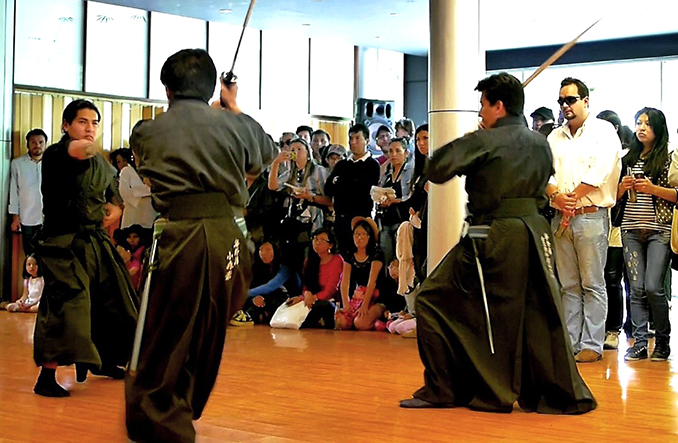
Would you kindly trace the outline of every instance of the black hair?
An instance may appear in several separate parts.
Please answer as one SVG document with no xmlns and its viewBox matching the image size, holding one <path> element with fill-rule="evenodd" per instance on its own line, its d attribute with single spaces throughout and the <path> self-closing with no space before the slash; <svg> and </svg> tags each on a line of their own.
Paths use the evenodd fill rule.
<svg viewBox="0 0 678 443">
<path fill-rule="evenodd" d="M 485 97 L 492 106 L 498 101 L 502 102 L 507 113 L 514 116 L 519 116 L 523 115 L 524 107 L 524 93 L 522 85 L 518 79 L 511 75 L 505 72 L 492 75 L 480 81 L 474 89 L 480 92 L 485 93 Z"/>
<path fill-rule="evenodd" d="M 367 221 L 363 220 L 359 220 L 356 224 L 352 229 L 352 235 L 358 227 L 362 227 L 368 235 L 369 240 L 366 248 L 366 252 L 368 256 L 373 256 L 380 249 L 378 240 L 375 240 L 376 234 L 371 225 Z M 357 252 L 357 248 L 354 241 L 351 249 L 353 253 Z"/>
<path fill-rule="evenodd" d="M 202 49 L 184 49 L 170 56 L 163 65 L 161 71 L 160 80 L 168 89 L 173 94 L 173 98 L 197 98 L 207 103 L 213 95 L 215 90 L 217 78 L 216 68 L 212 59 L 206 51 Z"/>
<path fill-rule="evenodd" d="M 409 154 L 409 149 L 408 151 L 409 144 L 409 140 L 405 137 L 399 137 L 395 138 L 392 138 L 389 143 L 389 150 L 392 143 L 399 143 L 402 147 L 405 152 L 405 155 L 406 159 Z"/>
<path fill-rule="evenodd" d="M 331 144 L 331 138 L 329 134 L 329 133 L 324 130 L 320 129 L 319 129 L 312 132 L 311 137 L 312 138 L 317 135 L 325 135 L 328 141 L 328 144 Z"/>
<path fill-rule="evenodd" d="M 570 77 L 566 77 L 560 84 L 561 89 L 566 86 L 573 84 L 577 86 L 578 94 L 580 97 L 582 99 L 589 96 L 589 90 L 587 86 L 581 80 L 574 78 Z"/>
<path fill-rule="evenodd" d="M 48 139 L 47 135 L 42 129 L 38 128 L 34 128 L 36 129 L 33 129 L 27 133 L 25 138 L 27 143 L 29 142 L 31 137 L 36 136 L 43 136 L 45 140 L 46 143 Z"/>
<path fill-rule="evenodd" d="M 115 168 L 119 171 L 116 160 L 118 156 L 122 157 L 129 165 L 136 169 L 136 165 L 135 163 L 133 154 L 131 149 L 127 148 L 121 148 L 111 152 L 110 155 L 111 162 Z"/>
<path fill-rule="evenodd" d="M 304 285 L 310 292 L 315 293 L 321 291 L 319 280 L 320 266 L 320 256 L 311 248 L 304 268 L 302 281 Z M 329 253 L 333 253 L 333 250 L 336 245 L 336 241 L 334 236 L 331 231 L 325 228 L 320 228 L 312 233 L 311 237 L 314 238 L 323 233 L 327 235 L 328 239 L 328 243 L 332 245 Z"/>
<path fill-rule="evenodd" d="M 139 247 L 144 246 L 149 246 L 151 243 L 152 229 L 145 228 L 138 224 L 133 224 L 123 230 L 125 234 L 125 238 L 126 242 L 130 234 L 134 233 L 140 238 Z M 128 249 L 132 249 L 128 242 Z"/>
<path fill-rule="evenodd" d="M 412 184 L 416 183 L 416 178 L 422 175 L 425 166 L 426 156 L 422 153 L 421 153 L 416 145 L 416 137 L 419 133 L 424 131 L 429 133 L 428 124 L 424 124 L 419 126 L 416 130 L 415 135 L 415 153 L 414 162 L 415 162 L 413 174 Z"/>
<path fill-rule="evenodd" d="M 370 134 L 369 130 L 365 125 L 361 123 L 357 123 L 351 127 L 350 128 L 348 132 L 349 136 L 352 134 L 362 132 L 363 136 L 364 136 L 365 140 L 369 141 Z"/>
<path fill-rule="evenodd" d="M 666 123 L 666 119 L 662 111 L 655 108 L 645 107 L 636 113 L 635 118 L 635 122 L 643 114 L 648 115 L 649 125 L 653 131 L 655 136 L 655 140 L 652 149 L 645 159 L 643 170 L 647 176 L 651 177 L 653 183 L 657 185 L 657 180 L 665 167 L 668 160 L 668 129 Z M 644 146 L 635 134 L 630 145 L 630 151 L 628 154 L 629 165 L 635 165 L 639 158 L 644 148 Z"/>
<path fill-rule="evenodd" d="M 98 109 L 94 103 L 88 100 L 82 99 L 76 99 L 69 103 L 64 110 L 62 116 L 62 122 L 65 122 L 71 125 L 76 117 L 79 111 L 83 109 L 89 109 L 95 111 L 97 115 L 97 121 L 101 122 L 101 115 Z"/>
<path fill-rule="evenodd" d="M 270 238 L 266 238 L 257 245 L 252 267 L 252 282 L 250 286 L 252 288 L 268 283 L 278 272 L 282 263 L 282 257 L 279 245 L 276 240 Z M 273 260 L 270 264 L 265 264 L 261 259 L 259 252 L 260 248 L 267 243 L 272 245 L 274 255 Z"/>
<path fill-rule="evenodd" d="M 30 254 L 25 257 L 23 264 L 22 278 L 27 279 L 33 277 L 27 272 L 26 267 L 28 259 L 33 258 L 36 262 L 37 268 L 38 268 L 36 277 L 43 277 L 42 266 L 38 257 L 36 254 Z"/>
<path fill-rule="evenodd" d="M 613 125 L 622 144 L 625 144 L 623 138 L 622 130 L 622 126 L 620 118 L 616 112 L 610 110 L 606 110 L 599 113 L 595 118 L 601 119 L 607 121 Z"/>
<path fill-rule="evenodd" d="M 306 125 L 302 125 L 298 127 L 297 128 L 295 132 L 296 135 L 299 135 L 300 132 L 304 132 L 305 131 L 309 133 L 309 136 L 312 136 L 313 132 L 314 132 L 312 127 Z"/>
</svg>

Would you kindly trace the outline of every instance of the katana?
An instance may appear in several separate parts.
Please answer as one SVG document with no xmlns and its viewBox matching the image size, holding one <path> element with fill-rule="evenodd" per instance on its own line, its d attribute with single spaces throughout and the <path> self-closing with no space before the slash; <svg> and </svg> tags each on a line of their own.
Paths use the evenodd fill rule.
<svg viewBox="0 0 678 443">
<path fill-rule="evenodd" d="M 129 368 L 129 372 L 131 376 L 135 376 L 138 364 L 141 344 L 147 312 L 153 272 L 158 268 L 157 256 L 158 242 L 168 220 L 160 218 L 155 221 L 153 231 L 153 239 L 148 261 L 148 271 L 141 297 L 138 319 L 135 335 L 134 343 Z"/>
<path fill-rule="evenodd" d="M 231 69 L 227 72 L 223 72 L 221 76 L 222 82 L 227 86 L 236 82 L 237 82 L 237 76 L 233 73 L 235 66 L 236 62 L 239 51 L 244 35 L 247 26 L 251 16 L 256 0 L 251 0 L 245 19 L 243 25 L 240 37 L 237 45 L 232 64 Z"/>
<path fill-rule="evenodd" d="M 559 49 L 544 62 L 528 79 L 524 81 L 522 86 L 524 88 L 538 76 L 542 72 L 549 67 L 554 63 L 574 46 L 582 36 L 599 22 L 603 18 L 601 17 L 592 24 L 572 40 L 564 45 Z"/>
</svg>

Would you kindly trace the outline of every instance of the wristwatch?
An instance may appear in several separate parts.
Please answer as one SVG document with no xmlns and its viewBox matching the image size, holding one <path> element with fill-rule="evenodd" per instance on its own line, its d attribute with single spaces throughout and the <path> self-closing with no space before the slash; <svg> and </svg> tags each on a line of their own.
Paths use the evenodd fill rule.
<svg viewBox="0 0 678 443">
<path fill-rule="evenodd" d="M 550 202 L 553 203 L 554 203 L 556 196 L 561 193 L 559 191 L 555 191 L 555 192 L 548 196 Z"/>
</svg>

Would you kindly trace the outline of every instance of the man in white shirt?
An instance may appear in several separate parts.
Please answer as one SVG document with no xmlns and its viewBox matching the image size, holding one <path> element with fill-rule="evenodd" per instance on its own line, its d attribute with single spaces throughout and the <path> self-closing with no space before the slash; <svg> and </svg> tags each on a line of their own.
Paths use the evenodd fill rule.
<svg viewBox="0 0 678 443">
<path fill-rule="evenodd" d="M 548 138 L 553 154 L 555 174 L 548 183 L 546 191 L 551 203 L 558 211 L 551 225 L 555 233 L 556 262 L 561 288 L 565 318 L 572 345 L 578 362 L 593 362 L 601 359 L 605 334 L 605 324 L 607 308 L 607 296 L 604 275 L 609 227 L 609 209 L 616 203 L 616 192 L 621 170 L 620 154 L 621 144 L 612 124 L 589 116 L 589 91 L 585 84 L 579 80 L 568 77 L 562 81 L 558 102 L 567 121 L 565 125 L 554 130 Z"/>
<path fill-rule="evenodd" d="M 41 129 L 33 129 L 27 133 L 26 137 L 28 153 L 12 160 L 11 165 L 9 207 L 9 212 L 13 217 L 11 227 L 12 232 L 22 232 L 23 247 L 26 256 L 35 252 L 35 243 L 43 222 L 41 185 L 42 181 L 41 162 L 47 140 L 47 134 Z"/>
</svg>

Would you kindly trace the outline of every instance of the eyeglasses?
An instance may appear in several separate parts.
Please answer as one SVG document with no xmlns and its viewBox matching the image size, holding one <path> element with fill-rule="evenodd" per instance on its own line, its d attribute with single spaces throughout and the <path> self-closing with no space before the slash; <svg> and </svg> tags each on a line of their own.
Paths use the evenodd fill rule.
<svg viewBox="0 0 678 443">
<path fill-rule="evenodd" d="M 280 144 L 281 146 L 286 145 L 286 146 L 290 146 L 293 140 L 291 139 L 283 141 L 280 142 Z"/>
<path fill-rule="evenodd" d="M 329 244 L 330 243 L 329 240 L 323 239 L 324 238 L 315 237 L 311 240 L 314 242 L 319 243 L 325 243 Z"/>
<path fill-rule="evenodd" d="M 577 96 L 568 96 L 563 98 L 559 98 L 556 102 L 562 107 L 566 102 L 568 106 L 572 106 L 581 98 L 578 94 Z"/>
<path fill-rule="evenodd" d="M 357 233 L 357 232 L 353 234 L 354 239 L 355 238 L 368 238 L 369 236 L 369 234 L 365 233 Z"/>
</svg>

